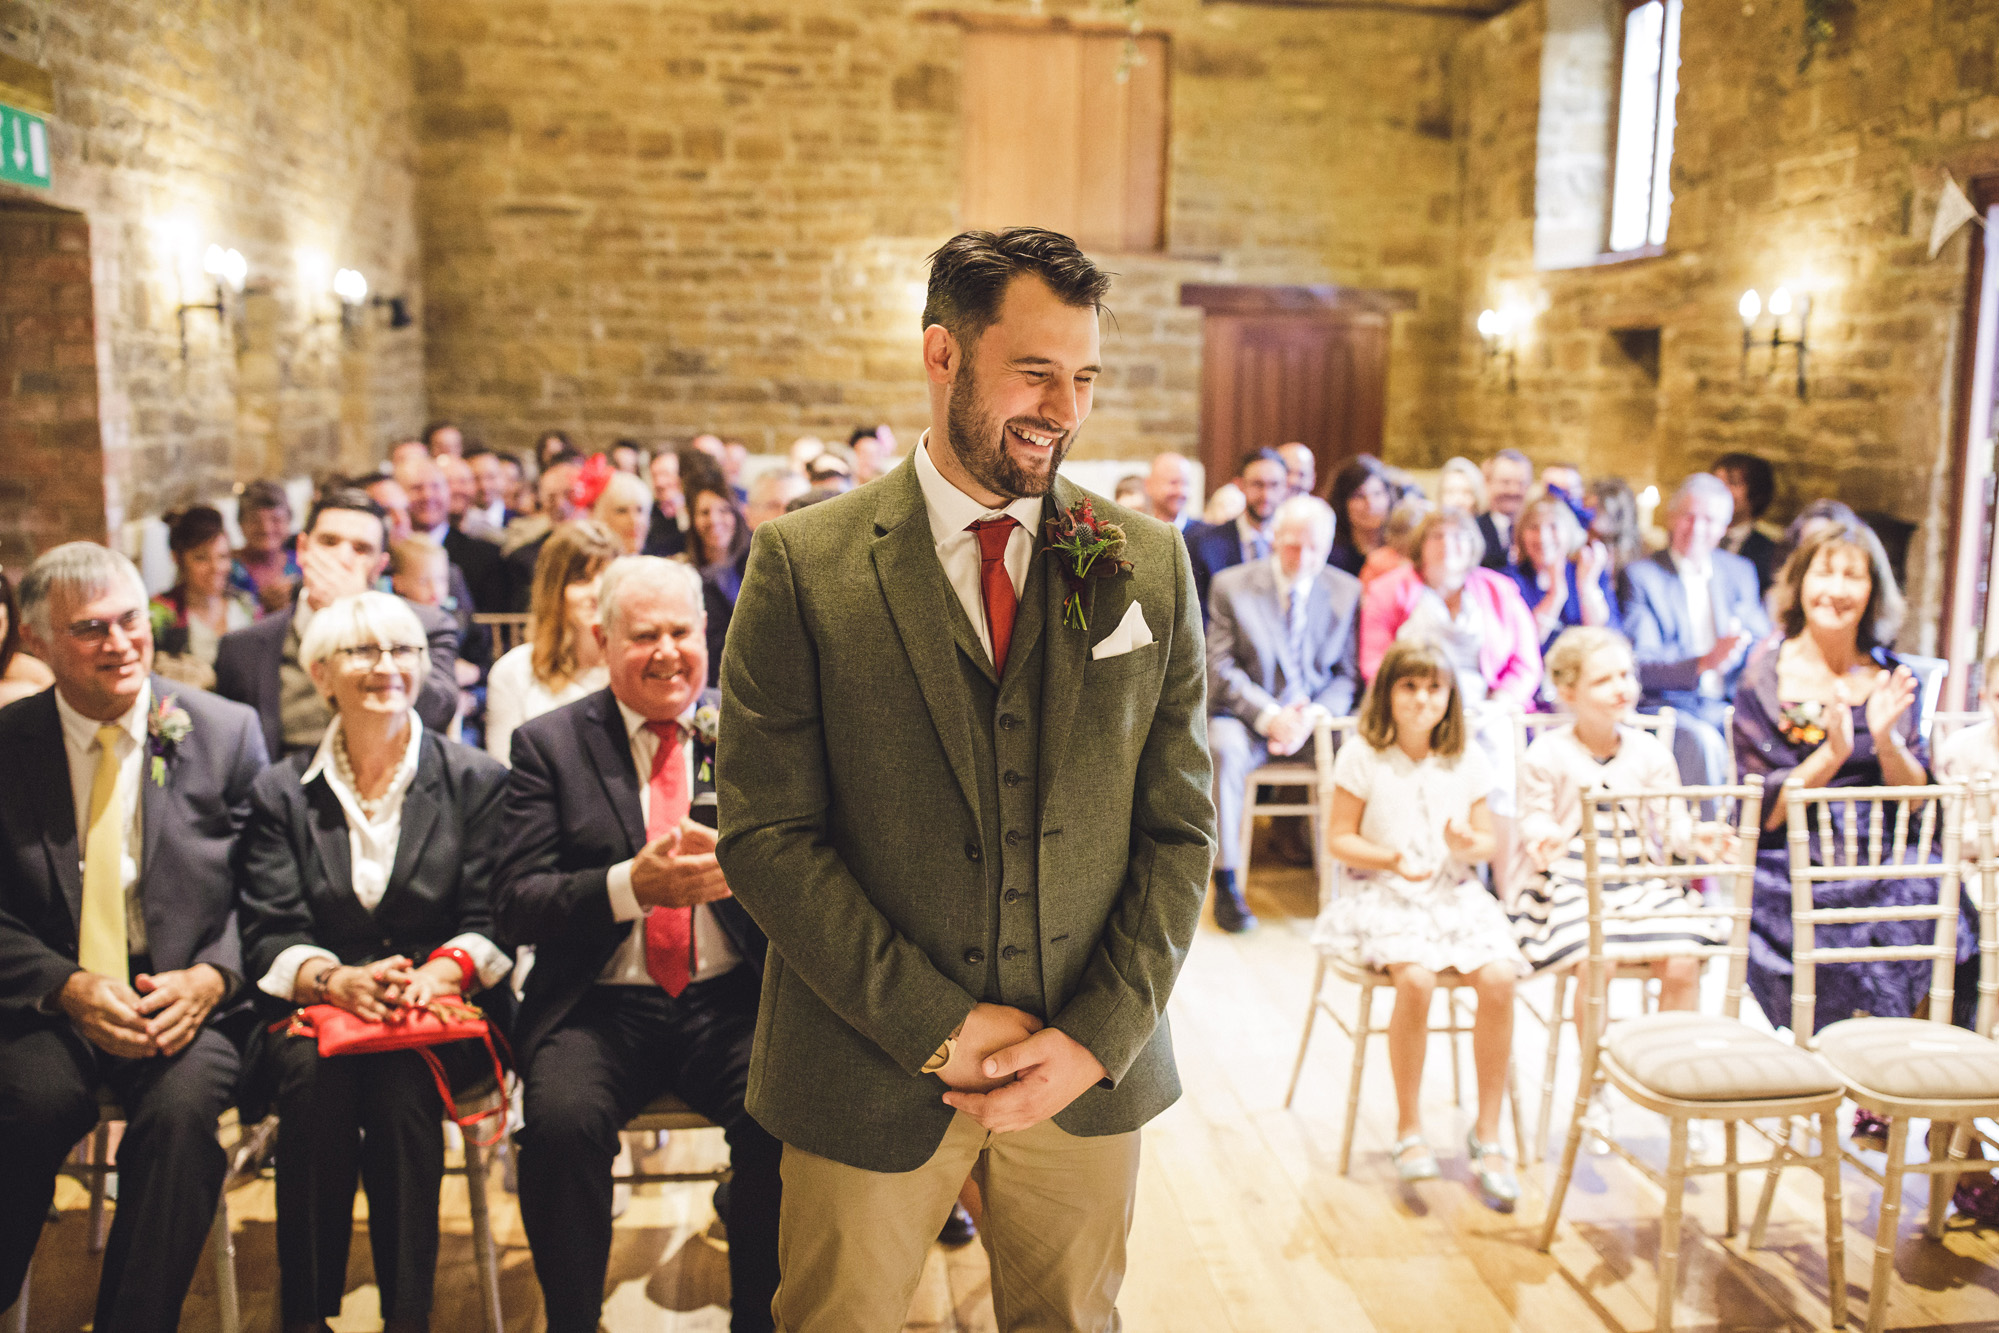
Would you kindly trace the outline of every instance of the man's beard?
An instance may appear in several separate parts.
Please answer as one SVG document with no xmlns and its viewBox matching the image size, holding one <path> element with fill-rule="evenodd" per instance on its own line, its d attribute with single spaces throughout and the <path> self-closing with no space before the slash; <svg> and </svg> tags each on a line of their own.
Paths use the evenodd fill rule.
<svg viewBox="0 0 1999 1333">
<path fill-rule="evenodd" d="M 1032 474 L 1011 457 L 1005 438 L 1006 424 L 993 417 L 974 387 L 970 373 L 964 370 L 953 384 L 948 406 L 947 426 L 951 448 L 970 476 L 989 491 L 1011 499 L 1045 495 L 1073 440 L 1072 435 L 1037 419 L 1017 418 L 1022 426 L 1055 439 L 1045 474 Z"/>
</svg>

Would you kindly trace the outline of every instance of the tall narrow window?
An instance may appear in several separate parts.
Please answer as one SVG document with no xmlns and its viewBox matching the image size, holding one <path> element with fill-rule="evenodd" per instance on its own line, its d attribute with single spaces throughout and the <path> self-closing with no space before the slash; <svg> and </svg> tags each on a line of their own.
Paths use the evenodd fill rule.
<svg viewBox="0 0 1999 1333">
<path fill-rule="evenodd" d="M 1625 18 L 1613 188 L 1607 249 L 1614 253 L 1665 244 L 1671 207 L 1670 167 L 1674 135 L 1682 0 L 1648 0 L 1629 5 Z"/>
</svg>

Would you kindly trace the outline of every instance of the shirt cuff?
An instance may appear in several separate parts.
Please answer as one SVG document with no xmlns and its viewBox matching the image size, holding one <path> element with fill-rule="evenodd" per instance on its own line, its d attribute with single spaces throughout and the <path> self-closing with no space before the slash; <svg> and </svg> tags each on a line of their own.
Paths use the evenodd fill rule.
<svg viewBox="0 0 1999 1333">
<path fill-rule="evenodd" d="M 645 911 L 638 902 L 632 888 L 633 860 L 628 859 L 611 867 L 607 875 L 607 894 L 614 921 L 622 924 L 637 920 Z"/>
<path fill-rule="evenodd" d="M 470 955 L 475 966 L 480 989 L 490 988 L 508 975 L 514 964 L 513 958 L 501 951 L 493 941 L 475 932 L 467 932 L 449 939 L 441 948 L 463 950 Z"/>
<path fill-rule="evenodd" d="M 1251 724 L 1252 730 L 1259 736 L 1267 736 L 1272 722 L 1283 711 L 1279 706 L 1266 706 L 1256 715 Z"/>
<path fill-rule="evenodd" d="M 291 1002 L 295 991 L 297 974 L 305 962 L 315 958 L 324 959 L 336 965 L 340 964 L 338 956 L 328 950 L 313 945 L 293 945 L 282 950 L 266 973 L 257 983 L 260 990 L 282 1001 Z"/>
</svg>

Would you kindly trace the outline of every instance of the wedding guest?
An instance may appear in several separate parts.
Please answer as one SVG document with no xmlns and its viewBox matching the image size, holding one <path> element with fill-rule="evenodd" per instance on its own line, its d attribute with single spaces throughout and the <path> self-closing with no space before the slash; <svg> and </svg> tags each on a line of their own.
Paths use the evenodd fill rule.
<svg viewBox="0 0 1999 1333">
<path fill-rule="evenodd" d="M 501 840 L 505 767 L 425 729 L 411 707 L 427 671 L 425 630 L 403 598 L 367 591 L 335 602 L 312 619 L 299 656 L 334 717 L 319 745 L 266 768 L 255 783 L 235 876 L 246 974 L 256 978 L 265 1020 L 281 1020 L 297 1006 L 329 1003 L 372 1023 L 461 994 L 472 999 L 507 976 L 512 960 L 494 941 L 489 884 Z M 276 1190 L 280 1322 L 286 1333 L 313 1333 L 339 1315 L 345 1290 L 357 1179 L 366 1190 L 374 1274 L 386 1333 L 428 1330 L 438 1246 L 443 1104 L 428 1067 L 414 1050 L 321 1057 L 312 1037 L 278 1035 L 264 1050 L 277 1105 Z M 483 1047 L 459 1044 L 436 1051 L 455 1085 L 469 1088 L 492 1069 Z"/>
<path fill-rule="evenodd" d="M 1487 1205 L 1510 1212 L 1519 1189 L 1499 1139 L 1499 1120 L 1511 1047 L 1515 982 L 1527 971 L 1505 914 L 1473 869 L 1497 854 L 1487 798 L 1496 780 L 1480 748 L 1470 740 L 1458 670 L 1431 643 L 1402 641 L 1391 646 L 1363 702 L 1359 734 L 1339 748 L 1326 844 L 1359 886 L 1335 901 L 1323 926 L 1328 942 L 1391 974 L 1396 994 L 1387 1036 L 1399 1117 L 1390 1156 L 1403 1182 L 1435 1179 L 1440 1169 L 1423 1133 L 1419 1099 L 1437 974 L 1450 970 L 1472 980 L 1478 998 L 1472 1038 L 1479 1104 L 1467 1147 L 1476 1182 Z"/>
<path fill-rule="evenodd" d="M 469 463 L 462 456 L 446 454 L 437 458 L 437 464 L 446 481 L 449 495 L 449 519 L 454 524 L 461 524 L 472 511 L 477 491 L 477 483 Z"/>
<path fill-rule="evenodd" d="M 613 444 L 609 454 L 612 467 L 620 473 L 636 477 L 640 476 L 645 458 L 644 451 L 637 441 L 629 439 L 620 439 Z"/>
<path fill-rule="evenodd" d="M 537 566 L 526 640 L 494 663 L 488 678 L 485 743 L 488 753 L 503 763 L 510 762 L 512 733 L 525 721 L 603 689 L 608 680 L 594 629 L 598 619 L 598 581 L 605 567 L 622 552 L 612 533 L 593 521 L 584 520 L 561 525 L 551 535 Z"/>
<path fill-rule="evenodd" d="M 1596 514 L 1590 525 L 1590 536 L 1603 544 L 1610 556 L 1610 574 L 1616 595 L 1615 604 L 1620 607 L 1630 598 L 1625 570 L 1646 554 L 1647 547 L 1639 522 L 1637 499 L 1627 481 L 1617 477 L 1605 477 L 1590 482 L 1586 489 L 1586 501 Z"/>
<path fill-rule="evenodd" d="M 1649 713 L 1670 705 L 1676 712 L 1674 746 L 1683 780 L 1690 785 L 1712 785 L 1727 780 L 1727 743 L 1721 730 L 1728 701 L 1736 693 L 1746 648 L 1770 631 L 1753 568 L 1746 560 L 1717 548 L 1729 524 L 1733 501 L 1725 485 L 1710 473 L 1693 473 L 1678 487 L 1668 508 L 1669 547 L 1627 567 L 1628 597 L 1622 609 L 1623 625 L 1632 640 L 1644 694 L 1641 708 Z"/>
<path fill-rule="evenodd" d="M 1986 659 L 1981 668 L 1980 705 L 1986 713 L 1985 719 L 1950 734 L 1936 755 L 1938 772 L 1949 782 L 1967 782 L 1982 775 L 1999 781 L 1999 653 Z"/>
<path fill-rule="evenodd" d="M 812 487 L 830 487 L 844 491 L 852 488 L 854 481 L 852 465 L 843 455 L 844 450 L 842 446 L 829 445 L 806 465 L 805 474 Z"/>
<path fill-rule="evenodd" d="M 1290 495 L 1308 495 L 1316 492 L 1317 459 L 1310 447 L 1300 442 L 1290 442 L 1279 446 L 1277 451 L 1284 460 L 1287 468 L 1287 485 Z"/>
<path fill-rule="evenodd" d="M 686 517 L 679 456 L 673 449 L 663 448 L 654 454 L 648 466 L 653 502 L 648 517 L 642 554 L 672 556 L 680 554 L 686 546 Z"/>
<path fill-rule="evenodd" d="M 1206 617 L 1210 584 L 1214 576 L 1226 568 L 1270 557 L 1269 528 L 1278 506 L 1288 495 L 1288 472 L 1283 459 L 1275 450 L 1264 448 L 1245 456 L 1234 484 L 1243 498 L 1244 508 L 1232 519 L 1204 524 L 1197 530 L 1190 526 L 1184 534 L 1191 559 L 1197 593 Z"/>
<path fill-rule="evenodd" d="M 1112 497 L 1114 502 L 1139 512 L 1145 512 L 1145 477 L 1135 473 L 1122 477 L 1117 481 Z"/>
<path fill-rule="evenodd" d="M 1395 499 L 1386 471 L 1372 455 L 1362 454 L 1349 461 L 1335 476 L 1329 500 L 1341 526 L 1329 559 L 1334 567 L 1357 577 L 1368 556 L 1382 544 L 1383 530 Z"/>
<path fill-rule="evenodd" d="M 1216 527 L 1235 523 L 1246 512 L 1246 500 L 1240 487 L 1234 479 L 1224 483 L 1210 495 L 1200 511 L 1200 522 L 1209 527 Z M 1187 529 L 1192 530 L 1194 524 L 1189 523 Z"/>
<path fill-rule="evenodd" d="M 291 505 L 285 489 L 275 481 L 261 480 L 246 483 L 238 498 L 238 522 L 245 544 L 236 551 L 231 574 L 232 587 L 254 599 L 263 611 L 277 610 L 289 605 L 296 593 L 301 574 L 293 543 Z"/>
<path fill-rule="evenodd" d="M 1503 571 L 1515 584 L 1534 617 L 1543 653 L 1567 627 L 1580 626 L 1619 628 L 1608 549 L 1586 535 L 1569 502 L 1557 491 L 1548 491 L 1523 507 L 1515 532 L 1519 557 Z"/>
<path fill-rule="evenodd" d="M 870 427 L 858 427 L 849 435 L 848 448 L 854 459 L 854 478 L 857 484 L 864 484 L 886 473 L 894 463 L 894 436 L 885 426 Z"/>
<path fill-rule="evenodd" d="M 518 1135 L 521 1213 L 544 1296 L 549 1333 L 596 1333 L 612 1244 L 612 1167 L 623 1125 L 651 1100 L 671 1090 L 725 1132 L 733 1171 L 725 1213 L 734 1333 L 769 1331 L 777 1279 L 780 1144 L 744 1107 L 766 944 L 717 866 L 712 827 L 690 820 L 696 806 L 713 821 L 713 751 L 698 713 L 707 674 L 699 579 L 686 565 L 653 557 L 624 557 L 605 571 L 597 636 L 609 671 L 609 688 L 528 722 L 514 733 L 504 843 L 496 885 L 496 915 L 506 939 L 538 949 L 521 1008 L 515 1046 L 524 1083 L 525 1126 Z"/>
<path fill-rule="evenodd" d="M 1211 586 L 1211 612 L 1207 631 L 1209 695 L 1209 744 L 1216 770 L 1218 848 L 1213 878 L 1215 923 L 1233 934 L 1257 925 L 1237 883 L 1246 781 L 1255 769 L 1275 757 L 1309 756 L 1317 717 L 1349 715 L 1358 687 L 1356 633 L 1361 587 L 1355 578 L 1325 563 L 1335 530 L 1333 509 L 1308 493 L 1285 500 L 1272 522 L 1273 557 L 1224 570 Z"/>
<path fill-rule="evenodd" d="M 539 475 L 539 468 L 532 468 L 516 455 L 501 453 L 499 457 L 504 484 L 504 497 L 509 509 L 517 514 L 538 512 L 538 497 L 534 489 Z"/>
<path fill-rule="evenodd" d="M 302 589 L 294 605 L 223 637 L 215 664 L 217 694 L 253 706 L 261 719 L 267 753 L 281 756 L 317 748 L 332 717 L 297 654 L 312 617 L 341 598 L 373 587 L 388 565 L 387 522 L 382 510 L 363 491 L 337 486 L 321 493 L 301 541 Z M 447 728 L 458 706 L 455 663 L 460 628 L 451 616 L 433 607 L 420 607 L 414 612 L 427 631 L 430 670 L 416 705 L 426 724 L 441 733 Z"/>
<path fill-rule="evenodd" d="M 582 472 L 583 460 L 571 454 L 544 467 L 536 485 L 538 513 L 517 521 L 511 528 L 503 548 L 509 608 L 513 612 L 526 612 L 538 556 L 553 527 L 579 516 L 581 509 L 571 493 Z"/>
<path fill-rule="evenodd" d="M 4 569 L 0 569 L 0 708 L 44 690 L 54 683 L 54 674 L 24 646 L 16 592 Z"/>
<path fill-rule="evenodd" d="M 473 502 L 460 525 L 467 533 L 497 542 L 514 516 L 509 507 L 512 484 L 506 459 L 483 445 L 473 445 L 466 450 L 465 459 L 474 480 Z"/>
<path fill-rule="evenodd" d="M 1459 509 L 1472 514 L 1481 514 L 1487 505 L 1484 472 L 1477 464 L 1459 455 L 1446 460 L 1439 472 L 1437 507 Z"/>
<path fill-rule="evenodd" d="M 447 576 L 448 594 L 455 602 L 454 609 L 469 615 L 473 611 L 501 611 L 505 603 L 505 567 L 499 546 L 493 540 L 467 532 L 452 511 L 452 496 L 444 464 L 420 455 L 397 464 L 394 477 L 408 497 L 411 533 L 428 538 L 446 552 L 451 568 Z M 446 459 L 469 473 L 460 459 Z"/>
<path fill-rule="evenodd" d="M 579 450 L 565 431 L 557 429 L 542 432 L 537 438 L 534 450 L 534 459 L 537 466 L 544 474 L 550 465 L 560 459 L 574 455 L 580 456 Z"/>
<path fill-rule="evenodd" d="M 1781 563 L 1780 549 L 1776 540 L 1761 528 L 1761 521 L 1775 499 L 1776 481 L 1774 470 L 1768 460 L 1752 453 L 1725 453 L 1711 469 L 1728 487 L 1734 502 L 1734 517 L 1720 548 L 1749 560 L 1756 569 L 1761 590 L 1767 592 L 1777 576 Z"/>
<path fill-rule="evenodd" d="M 1382 544 L 1370 553 L 1357 576 L 1364 589 L 1376 580 L 1386 576 L 1421 579 L 1414 567 L 1415 558 L 1419 553 L 1416 543 L 1416 535 L 1424 521 L 1435 508 L 1421 491 L 1400 500 L 1391 511 L 1382 533 Z"/>
<path fill-rule="evenodd" d="M 153 649 L 144 584 L 132 562 L 100 545 L 73 541 L 43 554 L 22 578 L 20 601 L 26 639 L 57 677 L 55 687 L 0 710 L 0 954 L 0 1275 L 0 1299 L 14 1302 L 49 1214 L 61 1161 L 99 1123 L 101 1093 L 115 1097 L 127 1124 L 118 1148 L 118 1197 L 97 1286 L 94 1327 L 113 1333 L 172 1333 L 209 1236 L 228 1162 L 217 1136 L 217 1118 L 234 1103 L 252 1016 L 240 1002 L 244 976 L 228 860 L 266 750 L 251 710 L 150 674 Z"/>
<path fill-rule="evenodd" d="M 1508 448 L 1496 452 L 1485 464 L 1486 509 L 1477 517 L 1485 549 L 1480 563 L 1487 569 L 1502 569 L 1512 558 L 1513 528 L 1519 512 L 1526 500 L 1533 473 L 1532 462 L 1519 450 Z"/>
<path fill-rule="evenodd" d="M 1165 451 L 1155 455 L 1144 482 L 1146 504 L 1140 508 L 1155 518 L 1172 525 L 1184 533 L 1197 518 L 1196 511 L 1190 505 L 1194 481 L 1193 461 L 1177 451 Z"/>
<path fill-rule="evenodd" d="M 413 531 L 408 492 L 391 475 L 358 477 L 355 481 L 382 512 L 388 544 L 408 538 Z"/>
<path fill-rule="evenodd" d="M 462 429 L 455 423 L 447 420 L 434 422 L 425 428 L 423 439 L 429 453 L 438 458 L 461 457 L 466 451 Z"/>
<path fill-rule="evenodd" d="M 741 581 L 741 565 L 746 561 L 750 538 L 749 525 L 731 493 L 726 489 L 704 484 L 689 493 L 690 525 L 685 560 L 705 575 L 714 574 L 721 583 L 732 604 Z"/>
<path fill-rule="evenodd" d="M 1581 468 L 1569 463 L 1551 463 L 1543 466 L 1540 476 L 1541 489 L 1558 493 L 1573 502 L 1580 503 L 1583 492 Z"/>
<path fill-rule="evenodd" d="M 1891 651 L 1905 608 L 1878 537 L 1858 520 L 1822 525 L 1800 545 L 1782 569 L 1782 631 L 1756 646 L 1735 690 L 1734 749 L 1742 774 L 1764 777 L 1764 833 L 1757 853 L 1748 982 L 1773 1027 L 1791 1022 L 1792 892 L 1784 784 L 1793 778 L 1806 788 L 1921 786 L 1931 781 L 1914 673 Z M 1916 1014 L 1928 998 L 1932 968 L 1927 960 L 1869 962 L 1816 968 L 1815 1023 L 1820 1026 L 1858 1015 L 1905 1017 Z M 1935 902 L 1936 880 L 1882 877 L 1816 883 L 1812 900 L 1820 909 Z M 1928 943 L 1934 921 L 1900 921 L 1821 924 L 1815 928 L 1815 947 Z M 1978 925 L 1967 899 L 1958 924 L 1957 1023 L 1967 1026 L 1976 998 Z M 1815 859 L 1821 840 L 1869 837 L 1870 807 L 1825 806 L 1812 846 Z M 1864 1147 L 1885 1144 L 1886 1123 L 1863 1111 L 1856 1120 L 1854 1138 Z"/>
<path fill-rule="evenodd" d="M 252 625 L 260 613 L 253 598 L 231 587 L 233 554 L 221 513 L 209 505 L 195 505 L 169 517 L 168 545 L 177 571 L 174 585 L 151 600 L 150 615 L 155 647 L 155 670 L 176 680 L 207 689 L 214 684 L 214 663 L 223 634 Z"/>
<path fill-rule="evenodd" d="M 623 554 L 641 554 L 647 544 L 653 496 L 647 485 L 634 475 L 619 471 L 613 473 L 591 507 L 591 517 L 608 530 L 618 542 Z"/>
<path fill-rule="evenodd" d="M 745 521 L 752 532 L 763 523 L 787 512 L 787 506 L 812 488 L 800 473 L 780 468 L 774 468 L 757 476 L 749 488 L 749 498 L 745 508 Z"/>
</svg>

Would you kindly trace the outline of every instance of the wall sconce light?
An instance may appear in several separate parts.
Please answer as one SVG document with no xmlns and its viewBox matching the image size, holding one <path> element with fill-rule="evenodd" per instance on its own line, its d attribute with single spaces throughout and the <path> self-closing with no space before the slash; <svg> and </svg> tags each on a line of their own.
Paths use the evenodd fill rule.
<svg viewBox="0 0 1999 1333">
<path fill-rule="evenodd" d="M 342 330 L 350 336 L 358 332 L 368 293 L 368 285 L 365 276 L 357 270 L 343 267 L 337 271 L 332 282 L 332 289 L 340 301 Z"/>
<path fill-rule="evenodd" d="M 1482 310 L 1477 320 L 1477 328 L 1483 344 L 1485 360 L 1485 374 L 1496 379 L 1503 360 L 1505 381 L 1509 392 L 1517 392 L 1517 355 L 1514 320 L 1493 308 Z"/>
<path fill-rule="evenodd" d="M 227 298 L 231 293 L 240 295 L 244 291 L 247 274 L 247 261 L 238 250 L 211 244 L 207 248 L 203 265 L 204 271 L 215 283 L 214 301 L 202 303 L 182 303 L 177 310 L 182 361 L 188 358 L 186 318 L 189 311 L 210 310 L 217 314 L 219 323 L 226 322 L 229 316 Z"/>
<path fill-rule="evenodd" d="M 1770 317 L 1770 329 L 1767 341 L 1770 357 L 1767 373 L 1775 373 L 1782 349 L 1793 348 L 1796 353 L 1795 393 L 1801 402 L 1808 398 L 1808 328 L 1813 300 L 1808 293 L 1795 303 L 1798 320 L 1796 337 L 1786 337 L 1783 332 L 1785 321 L 1793 312 L 1794 302 L 1788 288 L 1780 287 L 1770 297 L 1766 307 L 1755 289 L 1745 290 L 1738 303 L 1738 313 L 1742 322 L 1742 377 L 1746 380 L 1749 375 L 1751 351 L 1758 341 L 1757 328 L 1764 312 Z"/>
<path fill-rule="evenodd" d="M 377 296 L 371 298 L 371 304 L 378 307 L 386 307 L 389 313 L 388 327 L 394 331 L 409 327 L 415 320 L 409 310 L 406 298 L 401 296 Z"/>
</svg>

